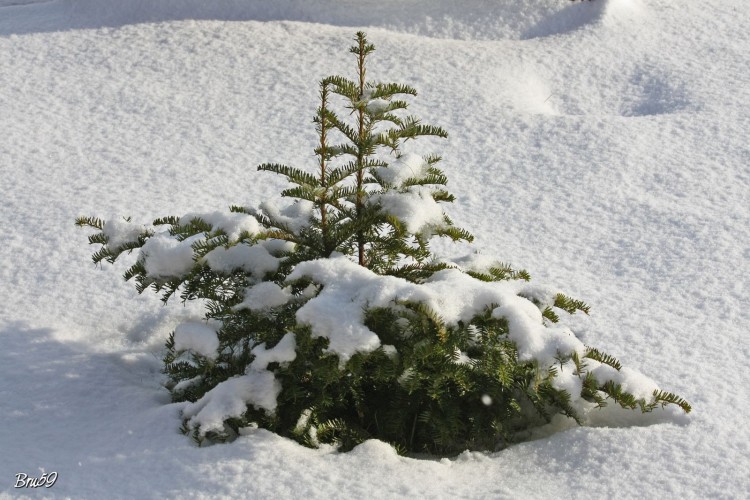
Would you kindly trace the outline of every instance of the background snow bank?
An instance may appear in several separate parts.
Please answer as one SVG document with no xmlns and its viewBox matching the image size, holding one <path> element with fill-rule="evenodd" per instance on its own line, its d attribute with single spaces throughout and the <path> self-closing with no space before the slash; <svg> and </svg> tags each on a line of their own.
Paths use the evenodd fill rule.
<svg viewBox="0 0 750 500">
<path fill-rule="evenodd" d="M 108 27 L 118 27 L 126 24 L 194 19 L 281 21 L 296 21 L 348 27 L 374 26 L 400 32 L 440 38 L 479 39 L 518 38 L 529 28 L 567 5 L 567 0 L 545 0 L 529 8 L 519 4 L 516 0 L 464 0 L 459 4 L 452 0 L 411 1 L 395 0 L 381 0 L 375 5 L 370 0 L 276 0 L 272 2 L 260 0 L 130 0 L 123 2 L 88 0 L 0 0 L 0 4 L 47 3 L 51 5 L 15 8 L 12 22 L 0 23 L 0 34 Z"/>
<path fill-rule="evenodd" d="M 3 194 L 0 257 L 0 416 L 0 495 L 13 495 L 14 474 L 59 471 L 59 480 L 46 495 L 81 498 L 262 496 L 327 498 L 376 497 L 494 498 L 623 497 L 747 498 L 750 494 L 750 432 L 747 425 L 748 388 L 741 381 L 750 352 L 746 339 L 750 216 L 750 154 L 745 133 L 750 127 L 748 3 L 740 0 L 653 0 L 630 12 L 614 8 L 627 0 L 574 4 L 561 0 L 466 2 L 457 7 L 449 1 L 384 3 L 320 0 L 304 4 L 253 2 L 125 2 L 58 0 L 0 9 L 0 180 Z M 308 450 L 259 430 L 229 445 L 197 450 L 178 430 L 180 405 L 171 405 L 161 382 L 159 353 L 167 334 L 186 316 L 201 316 L 200 306 L 162 308 L 154 296 L 137 297 L 116 272 L 88 268 L 90 249 L 71 221 L 80 214 L 121 214 L 145 221 L 161 215 L 224 210 L 228 204 L 256 204 L 281 190 L 280 178 L 255 172 L 253 166 L 269 160 L 311 166 L 317 79 L 331 73 L 350 74 L 351 60 L 345 52 L 355 25 L 364 25 L 378 49 L 369 72 L 373 77 L 413 84 L 420 92 L 412 111 L 452 135 L 435 145 L 458 201 L 450 212 L 457 225 L 472 230 L 482 251 L 530 270 L 535 281 L 558 285 L 593 306 L 591 318 L 575 318 L 575 330 L 581 339 L 610 353 L 692 402 L 696 413 L 688 426 L 667 424 L 636 428 L 576 428 L 494 454 L 469 453 L 444 461 L 403 459 L 370 442 L 348 455 Z M 149 18 L 159 23 L 130 25 Z"/>
</svg>

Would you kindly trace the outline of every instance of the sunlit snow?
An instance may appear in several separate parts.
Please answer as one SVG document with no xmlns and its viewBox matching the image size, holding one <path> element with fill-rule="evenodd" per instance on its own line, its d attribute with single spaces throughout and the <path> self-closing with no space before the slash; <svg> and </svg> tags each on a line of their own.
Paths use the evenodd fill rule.
<svg viewBox="0 0 750 500">
<path fill-rule="evenodd" d="M 750 438 L 745 411 L 750 398 L 742 379 L 750 352 L 747 341 L 750 242 L 750 127 L 749 4 L 743 0 L 527 0 L 381 0 L 274 0 L 152 0 L 0 0 L 0 185 L 2 189 L 0 264 L 0 498 L 188 498 L 750 498 Z M 161 371 L 164 340 L 177 328 L 179 346 L 210 355 L 215 342 L 197 304 L 163 306 L 152 293 L 137 294 L 121 275 L 136 257 L 103 270 L 92 265 L 85 233 L 73 226 L 75 216 L 104 216 L 112 247 L 133 242 L 145 227 L 121 220 L 120 215 L 142 223 L 164 215 L 218 217 L 231 205 L 258 207 L 287 187 L 279 176 L 255 170 L 260 163 L 275 162 L 313 169 L 318 79 L 333 73 L 353 77 L 353 60 L 347 49 L 357 29 L 365 29 L 376 48 L 367 77 L 413 85 L 419 92 L 409 111 L 448 132 L 449 139 L 406 142 L 406 155 L 439 154 L 456 203 L 443 206 L 455 223 L 476 235 L 474 246 L 437 243 L 434 250 L 467 270 L 498 260 L 529 270 L 533 280 L 521 295 L 548 304 L 557 288 L 592 305 L 591 315 L 565 319 L 579 341 L 617 356 L 626 368 L 616 374 L 606 365 L 589 365 L 600 376 L 617 377 L 638 396 L 660 387 L 686 397 L 695 409 L 688 419 L 659 413 L 644 417 L 613 406 L 585 413 L 591 427 L 578 427 L 558 418 L 534 440 L 494 453 L 468 453 L 440 460 L 399 457 L 389 444 L 369 440 L 348 454 L 306 448 L 261 429 L 246 428 L 234 443 L 200 448 L 179 432 L 181 414 L 211 429 L 249 402 L 272 412 L 280 386 L 262 364 L 288 361 L 294 353 L 291 336 L 283 345 L 257 351 L 259 363 L 198 404 L 171 404 Z M 189 243 L 155 236 L 144 250 L 148 273 L 168 279 L 195 264 Z M 581 348 L 563 328 L 535 338 L 539 310 L 517 304 L 512 323 L 530 352 L 545 352 L 552 345 Z M 231 270 L 251 252 L 271 271 L 288 244 L 276 241 L 215 250 L 205 261 L 215 269 Z M 362 312 L 336 303 L 345 291 L 330 290 L 331 303 L 316 303 L 331 315 L 328 333 Z M 263 206 L 294 228 L 310 217 L 310 205 Z M 37 477 L 57 471 L 55 486 L 34 491 L 14 488 L 17 473 Z M 350 342 L 342 330 L 334 347 L 344 353 L 377 348 L 379 340 L 365 335 Z M 431 283 L 436 296 L 424 296 L 447 316 L 461 317 L 461 304 L 440 303 L 437 289 L 456 285 L 451 278 Z M 240 214 L 219 222 L 231 239 L 258 228 Z M 286 301 L 285 289 L 277 286 L 244 305 L 262 308 Z M 570 364 L 559 367 L 558 387 L 574 390 L 580 381 Z M 404 222 L 426 231 L 439 222 L 437 210 Z M 388 296 L 362 286 L 345 292 L 390 301 L 398 286 Z"/>
</svg>

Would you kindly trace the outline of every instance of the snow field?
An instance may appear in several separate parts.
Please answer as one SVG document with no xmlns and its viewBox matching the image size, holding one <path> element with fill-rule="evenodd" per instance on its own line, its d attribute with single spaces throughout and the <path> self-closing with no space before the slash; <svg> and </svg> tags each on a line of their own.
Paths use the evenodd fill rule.
<svg viewBox="0 0 750 500">
<path fill-rule="evenodd" d="M 736 0 L 652 0 L 492 2 L 370 2 L 320 0 L 300 6 L 297 2 L 160 2 L 59 1 L 0 7 L 0 185 L 2 192 L 0 383 L 0 496 L 19 497 L 12 486 L 16 473 L 60 472 L 53 489 L 20 493 L 64 498 L 369 497 L 501 498 L 604 497 L 746 498 L 750 495 L 747 417 L 748 391 L 742 379 L 750 352 L 746 340 L 750 211 L 750 177 L 747 3 Z M 364 27 L 377 48 L 370 71 L 372 77 L 412 84 L 420 93 L 410 108 L 418 116 L 449 131 L 449 140 L 431 142 L 458 200 L 448 211 L 458 226 L 472 230 L 483 253 L 528 269 L 534 282 L 554 285 L 592 305 L 592 317 L 573 318 L 573 329 L 582 341 L 601 348 L 692 403 L 695 413 L 685 422 L 622 428 L 573 428 L 493 454 L 469 453 L 442 460 L 399 458 L 384 443 L 368 442 L 346 455 L 304 448 L 258 429 L 228 445 L 199 449 L 177 431 L 182 405 L 171 405 L 161 383 L 159 349 L 177 323 L 201 318 L 200 306 L 162 308 L 154 296 L 137 297 L 116 272 L 92 269 L 84 233 L 72 227 L 77 215 L 130 216 L 137 222 L 168 214 L 208 213 L 273 197 L 283 187 L 278 177 L 256 172 L 255 165 L 268 161 L 311 166 L 316 81 L 329 73 L 351 74 L 351 62 L 344 50 L 357 27 Z M 440 245 L 440 252 L 458 256 L 468 249 Z"/>
</svg>

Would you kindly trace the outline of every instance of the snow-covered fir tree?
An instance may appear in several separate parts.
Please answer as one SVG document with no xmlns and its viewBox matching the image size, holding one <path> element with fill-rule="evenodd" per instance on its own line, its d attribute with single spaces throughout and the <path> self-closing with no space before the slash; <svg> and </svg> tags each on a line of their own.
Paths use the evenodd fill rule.
<svg viewBox="0 0 750 500">
<path fill-rule="evenodd" d="M 371 437 L 387 441 L 401 451 L 449 454 L 468 449 L 497 449 L 526 437 L 534 429 L 558 418 L 584 424 L 626 411 L 690 411 L 690 405 L 679 396 L 663 391 L 645 375 L 624 367 L 612 356 L 582 343 L 570 329 L 560 324 L 560 313 L 588 312 L 588 306 L 550 287 L 531 284 L 529 274 L 477 253 L 451 262 L 434 256 L 429 245 L 434 236 L 471 241 L 473 236 L 454 225 L 443 209 L 454 200 L 435 153 L 415 154 L 415 141 L 424 136 L 448 137 L 444 129 L 426 124 L 408 113 L 408 101 L 417 92 L 407 85 L 369 81 L 366 64 L 375 47 L 359 32 L 351 49 L 355 62 L 355 79 L 331 76 L 319 82 L 319 106 L 314 118 L 318 136 L 315 164 L 306 169 L 268 163 L 258 169 L 285 176 L 292 186 L 281 193 L 284 203 L 269 199 L 252 206 L 233 206 L 229 212 L 197 213 L 160 218 L 147 225 L 81 216 L 76 223 L 97 229 L 88 241 L 102 246 L 93 256 L 94 262 L 112 262 L 133 251 L 137 259 L 125 274 L 140 293 L 151 288 L 166 302 L 176 294 L 183 301 L 202 300 L 206 307 L 206 322 L 179 324 L 167 341 L 164 362 L 173 401 L 189 401 L 183 412 L 183 430 L 200 443 L 232 439 L 249 427 L 261 426 L 310 446 L 333 442 L 346 450 Z"/>
</svg>

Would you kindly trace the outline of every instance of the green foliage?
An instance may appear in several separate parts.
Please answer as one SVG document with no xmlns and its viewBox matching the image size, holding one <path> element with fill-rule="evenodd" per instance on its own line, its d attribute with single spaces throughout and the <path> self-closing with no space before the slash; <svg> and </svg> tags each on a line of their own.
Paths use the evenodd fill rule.
<svg viewBox="0 0 750 500">
<path fill-rule="evenodd" d="M 393 300 L 386 306 L 363 305 L 363 325 L 378 338 L 380 346 L 345 357 L 331 349 L 331 341 L 297 319 L 301 308 L 319 296 L 324 287 L 311 278 L 289 277 L 299 264 L 343 254 L 380 277 L 420 286 L 442 273 L 458 271 L 455 265 L 434 258 L 428 244 L 436 236 L 471 242 L 472 234 L 454 226 L 449 217 L 415 228 L 388 204 L 406 198 L 432 204 L 453 203 L 438 155 L 405 156 L 403 144 L 422 136 L 447 137 L 446 131 L 407 114 L 407 99 L 417 92 L 405 84 L 372 82 L 366 79 L 366 59 L 375 49 L 361 32 L 355 36 L 356 79 L 328 76 L 319 83 L 320 104 L 313 119 L 319 140 L 315 147 L 316 163 L 310 170 L 273 163 L 262 163 L 257 169 L 283 176 L 293 185 L 280 194 L 293 202 L 283 210 L 267 203 L 259 208 L 232 206 L 231 215 L 243 223 L 240 230 L 211 216 L 161 217 L 148 227 L 87 217 L 78 218 L 75 224 L 96 230 L 88 242 L 102 247 L 93 254 L 94 263 L 115 262 L 121 255 L 136 252 L 136 259 L 125 272 L 125 280 L 134 280 L 137 291 L 154 290 L 165 302 L 177 294 L 182 301 L 199 300 L 205 303 L 207 324 L 216 325 L 215 347 L 211 331 L 203 337 L 212 342 L 192 343 L 177 330 L 167 339 L 164 367 L 173 401 L 194 403 L 181 428 L 200 445 L 231 440 L 249 426 L 265 428 L 309 446 L 331 443 L 345 451 L 372 437 L 391 443 L 401 452 L 457 453 L 467 449 L 495 450 L 525 437 L 525 432 L 562 414 L 584 424 L 583 407 L 605 408 L 608 401 L 645 412 L 670 403 L 690 412 L 690 405 L 678 395 L 657 390 L 650 401 L 635 398 L 615 380 L 595 375 L 593 368 L 622 369 L 616 358 L 591 347 L 559 353 L 552 364 L 522 354 L 509 317 L 497 314 L 499 304 L 488 304 L 466 320 L 451 322 L 420 300 Z M 228 414 L 219 427 L 197 417 L 200 407 L 231 383 L 266 381 L 273 382 L 257 392 L 275 391 L 273 403 L 246 393 L 242 411 Z M 525 297 L 522 285 L 530 280 L 529 273 L 498 262 L 483 269 L 463 271 L 477 287 L 517 282 L 517 296 Z M 530 298 L 539 307 L 539 324 L 559 323 L 558 311 L 590 313 L 587 304 L 559 293 L 547 303 Z M 159 266 L 159 253 L 165 245 L 191 256 L 180 265 Z M 562 389 L 557 380 L 568 369 L 580 380 L 580 395 Z M 407 159 L 419 167 L 406 176 L 395 170 Z M 293 355 L 282 344 L 290 333 L 294 338 Z M 256 291 L 283 296 L 272 301 Z"/>
<path fill-rule="evenodd" d="M 588 347 L 584 356 L 585 358 L 589 358 L 610 366 L 614 368 L 619 371 L 622 367 L 619 361 L 615 358 L 609 354 L 603 353 L 596 349 L 591 347 Z"/>
<path fill-rule="evenodd" d="M 672 393 L 664 391 L 655 390 L 653 394 L 653 399 L 650 405 L 654 409 L 658 403 L 665 407 L 668 404 L 674 404 L 678 406 L 688 413 L 692 410 L 692 406 L 685 400 L 681 397 Z"/>
<path fill-rule="evenodd" d="M 559 292 L 555 297 L 554 306 L 563 310 L 573 315 L 577 311 L 581 311 L 585 313 L 585 314 L 589 314 L 590 310 L 589 306 L 583 302 L 579 300 L 573 299 Z"/>
</svg>

